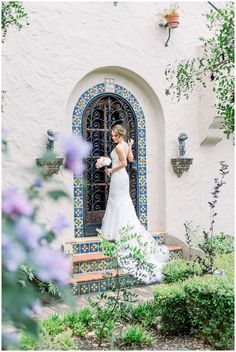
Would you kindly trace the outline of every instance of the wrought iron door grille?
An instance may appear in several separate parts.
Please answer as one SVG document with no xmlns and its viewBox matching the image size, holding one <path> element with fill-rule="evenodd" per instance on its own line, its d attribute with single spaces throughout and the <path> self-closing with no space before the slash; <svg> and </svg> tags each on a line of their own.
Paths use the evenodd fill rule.
<svg viewBox="0 0 236 352">
<path fill-rule="evenodd" d="M 108 198 L 110 178 L 105 175 L 104 170 L 98 170 L 95 166 L 97 159 L 102 156 L 109 156 L 115 146 L 111 137 L 111 130 L 114 125 L 121 124 L 127 129 L 127 136 L 136 140 L 133 147 L 134 161 L 128 164 L 127 168 L 130 178 L 130 194 L 137 213 L 137 184 L 138 180 L 137 169 L 137 135 L 136 116 L 130 104 L 122 97 L 112 93 L 97 95 L 86 107 L 83 114 L 82 123 L 82 133 L 85 139 L 89 141 L 92 145 L 92 151 L 90 156 L 87 160 L 87 165 L 85 177 L 87 181 L 84 191 L 84 206 L 85 210 L 84 217 L 84 224 L 85 236 L 95 235 L 97 227 L 101 227 L 101 222 L 104 215 Z"/>
</svg>

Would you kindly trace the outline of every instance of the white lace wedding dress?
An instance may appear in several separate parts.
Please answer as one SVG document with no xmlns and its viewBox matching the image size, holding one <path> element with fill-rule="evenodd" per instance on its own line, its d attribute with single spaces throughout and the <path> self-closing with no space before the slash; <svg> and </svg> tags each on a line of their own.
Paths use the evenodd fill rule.
<svg viewBox="0 0 236 352">
<path fill-rule="evenodd" d="M 122 168 L 111 175 L 109 195 L 106 209 L 102 224 L 101 230 L 104 237 L 109 240 L 120 241 L 123 235 L 127 240 L 127 230 L 126 234 L 121 229 L 128 226 L 129 227 L 128 234 L 128 241 L 120 245 L 119 255 L 122 257 L 126 257 L 125 264 L 125 268 L 123 262 L 122 270 L 143 281 L 146 283 L 158 282 L 162 282 L 162 268 L 169 258 L 169 252 L 167 246 L 159 246 L 153 237 L 142 225 L 137 217 L 129 192 L 129 177 L 125 168 Z M 148 269 L 144 266 L 137 268 L 137 262 L 129 255 L 134 249 L 135 246 L 140 252 L 147 264 L 153 268 L 151 275 L 150 274 L 150 269 Z M 114 148 L 111 154 L 112 163 L 112 167 L 115 167 L 120 164 L 120 160 Z M 126 156 L 128 155 L 128 144 L 122 141 L 121 145 L 125 152 Z M 136 233 L 136 237 L 131 235 Z"/>
</svg>

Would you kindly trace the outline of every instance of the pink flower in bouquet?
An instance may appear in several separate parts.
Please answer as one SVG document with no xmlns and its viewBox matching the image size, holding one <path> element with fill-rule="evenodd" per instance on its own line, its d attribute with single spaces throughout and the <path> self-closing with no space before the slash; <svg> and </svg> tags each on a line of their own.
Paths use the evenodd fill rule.
<svg viewBox="0 0 236 352">
<path fill-rule="evenodd" d="M 97 160 L 96 164 L 96 168 L 106 167 L 110 165 L 111 163 L 111 159 L 107 157 L 101 157 Z"/>
</svg>

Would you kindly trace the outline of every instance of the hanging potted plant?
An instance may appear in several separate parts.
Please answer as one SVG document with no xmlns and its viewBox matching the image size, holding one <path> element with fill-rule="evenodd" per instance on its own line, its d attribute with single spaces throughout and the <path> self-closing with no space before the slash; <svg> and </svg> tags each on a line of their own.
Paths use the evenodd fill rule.
<svg viewBox="0 0 236 352">
<path fill-rule="evenodd" d="M 179 14 L 178 9 L 179 11 L 179 6 L 175 3 L 173 4 L 171 4 L 170 7 L 164 10 L 160 13 L 159 14 L 160 17 L 165 19 L 168 27 L 174 29 L 172 28 L 177 28 L 179 24 Z"/>
</svg>

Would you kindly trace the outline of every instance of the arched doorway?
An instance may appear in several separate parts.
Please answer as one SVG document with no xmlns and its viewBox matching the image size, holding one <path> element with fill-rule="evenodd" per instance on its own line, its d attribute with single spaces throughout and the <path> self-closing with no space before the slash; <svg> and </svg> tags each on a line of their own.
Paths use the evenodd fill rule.
<svg viewBox="0 0 236 352">
<path fill-rule="evenodd" d="M 92 144 L 92 151 L 90 156 L 87 160 L 87 164 L 85 176 L 84 193 L 83 201 L 84 207 L 84 236 L 92 236 L 96 234 L 96 228 L 100 228 L 105 211 L 109 192 L 110 177 L 104 174 L 104 170 L 98 170 L 95 166 L 97 159 L 102 156 L 110 156 L 112 150 L 115 146 L 111 138 L 111 130 L 114 125 L 121 124 L 126 128 L 128 137 L 134 139 L 135 143 L 133 148 L 134 156 L 134 161 L 128 164 L 127 170 L 130 178 L 130 194 L 137 213 L 138 214 L 137 192 L 138 188 L 137 160 L 136 156 L 137 146 L 137 121 L 135 113 L 132 107 L 127 100 L 117 94 L 109 93 L 105 93 L 97 96 L 88 103 L 84 110 L 82 117 L 82 134 L 84 138 Z"/>
<path fill-rule="evenodd" d="M 73 134 L 78 135 L 82 135 L 93 143 L 93 152 L 91 156 L 87 161 L 87 167 L 86 174 L 82 176 L 74 176 L 74 237 L 77 238 L 95 234 L 94 229 L 100 225 L 105 209 L 109 187 L 109 179 L 105 178 L 104 172 L 95 169 L 95 160 L 100 156 L 109 155 L 113 147 L 111 140 L 111 128 L 113 124 L 120 123 L 124 124 L 127 128 L 129 137 L 135 140 L 134 152 L 135 156 L 135 161 L 129 165 L 128 170 L 130 175 L 131 187 L 130 191 L 136 210 L 138 216 L 143 226 L 147 229 L 147 194 L 146 171 L 146 127 L 144 113 L 138 101 L 132 93 L 125 88 L 117 84 L 113 85 L 112 90 L 103 83 L 100 83 L 86 90 L 80 97 L 73 109 L 72 126 Z"/>
</svg>

